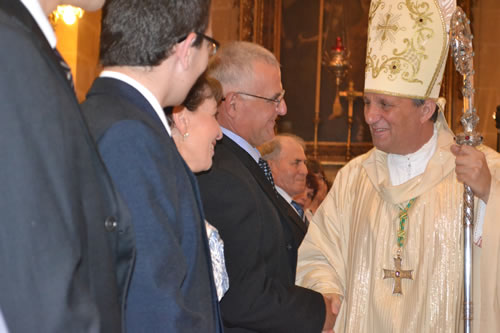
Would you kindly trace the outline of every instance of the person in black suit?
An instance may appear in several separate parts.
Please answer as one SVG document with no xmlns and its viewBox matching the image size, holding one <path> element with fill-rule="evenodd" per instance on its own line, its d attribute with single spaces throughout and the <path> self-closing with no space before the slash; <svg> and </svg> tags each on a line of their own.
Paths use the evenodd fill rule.
<svg viewBox="0 0 500 333">
<path fill-rule="evenodd" d="M 292 199 L 305 191 L 306 185 L 306 178 L 308 171 L 306 166 L 305 143 L 303 139 L 292 134 L 287 133 L 275 136 L 275 138 L 258 147 L 262 156 L 269 164 L 277 192 L 281 195 L 289 205 L 293 207 L 296 212 L 307 226 L 308 222 L 305 218 L 304 210 L 300 204 Z"/>
<path fill-rule="evenodd" d="M 224 135 L 216 145 L 213 165 L 210 171 L 199 174 L 198 178 L 207 219 L 218 229 L 225 246 L 226 265 L 229 278 L 229 290 L 220 303 L 226 332 L 300 332 L 315 333 L 333 326 L 329 300 L 318 293 L 294 285 L 297 248 L 305 234 L 305 225 L 293 210 L 276 192 L 259 165 L 265 166 L 256 147 L 273 138 L 275 121 L 278 116 L 286 114 L 286 105 L 283 99 L 284 93 L 281 83 L 280 66 L 273 54 L 257 44 L 245 42 L 233 42 L 222 48 L 209 65 L 208 74 L 219 80 L 223 87 L 224 99 L 219 108 L 218 120 Z"/>
<path fill-rule="evenodd" d="M 0 154 L 2 161 L 0 204 L 1 223 L 0 232 L 0 308 L 7 326 L 0 329 L 14 332 L 121 332 L 119 292 L 115 270 L 121 268 L 126 274 L 127 264 L 115 266 L 111 248 L 119 237 L 119 231 L 127 229 L 127 208 L 121 205 L 82 116 L 74 91 L 65 71 L 61 65 L 62 59 L 55 51 L 56 37 L 46 16 L 61 3 L 81 6 L 86 10 L 96 10 L 102 6 L 104 0 L 39 0 L 35 1 L 17 0 L 1 0 L 0 6 Z M 123 252 L 122 259 L 133 257 L 133 247 Z"/>
<path fill-rule="evenodd" d="M 214 283 L 203 213 L 196 179 L 180 155 L 173 141 L 163 108 L 181 103 L 198 76 L 205 70 L 209 55 L 216 51 L 216 43 L 212 38 L 209 16 L 210 0 L 109 0 L 103 10 L 100 60 L 105 69 L 93 84 L 82 107 L 104 162 L 120 193 L 131 211 L 137 254 L 128 292 L 125 314 L 126 329 L 130 332 L 222 332 L 217 296 Z"/>
</svg>

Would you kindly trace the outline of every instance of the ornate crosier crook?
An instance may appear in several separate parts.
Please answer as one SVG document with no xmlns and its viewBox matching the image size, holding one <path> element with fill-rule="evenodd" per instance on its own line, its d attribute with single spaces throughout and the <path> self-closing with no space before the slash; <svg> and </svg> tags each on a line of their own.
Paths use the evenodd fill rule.
<svg viewBox="0 0 500 333">
<path fill-rule="evenodd" d="M 456 140 L 457 144 L 475 146 L 481 144 L 483 139 L 481 135 L 475 131 L 479 118 L 474 107 L 474 82 L 473 57 L 474 55 L 472 41 L 473 37 L 470 28 L 470 22 L 461 8 L 458 6 L 451 19 L 450 35 L 452 55 L 456 69 L 463 77 L 463 87 L 462 91 L 464 103 L 464 112 L 461 118 L 461 122 L 465 131 L 457 135 Z M 471 329 L 473 316 L 472 291 L 472 240 L 474 209 L 474 194 L 469 186 L 464 185 L 464 202 L 463 213 L 464 235 L 464 333 L 471 333 Z"/>
</svg>

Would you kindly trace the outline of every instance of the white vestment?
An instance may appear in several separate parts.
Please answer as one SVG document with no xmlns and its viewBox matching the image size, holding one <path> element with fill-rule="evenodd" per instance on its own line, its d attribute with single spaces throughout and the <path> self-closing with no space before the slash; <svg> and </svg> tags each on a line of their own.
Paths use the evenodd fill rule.
<svg viewBox="0 0 500 333">
<path fill-rule="evenodd" d="M 462 330 L 463 257 L 463 229 L 462 225 L 463 185 L 455 179 L 455 158 L 449 150 L 454 138 L 446 124 L 438 120 L 438 133 L 436 150 L 423 173 L 398 186 L 391 185 L 387 164 L 387 154 L 376 149 L 356 158 L 339 171 L 331 190 L 314 217 L 299 251 L 297 274 L 297 284 L 323 293 L 338 293 L 344 298 L 335 327 L 335 333 L 350 332 L 356 333 L 369 332 L 458 332 Z M 492 176 L 492 184 L 484 220 L 482 248 L 474 246 L 474 332 L 500 332 L 500 255 L 500 155 L 486 147 L 479 147 L 486 155 Z M 418 198 L 408 212 L 409 220 L 406 225 L 407 237 L 402 252 L 402 270 L 413 270 L 413 280 L 402 279 L 402 295 L 393 295 L 394 279 L 384 279 L 383 269 L 395 270 L 394 259 L 397 248 L 397 232 L 399 225 L 399 209 L 413 198 Z"/>
</svg>

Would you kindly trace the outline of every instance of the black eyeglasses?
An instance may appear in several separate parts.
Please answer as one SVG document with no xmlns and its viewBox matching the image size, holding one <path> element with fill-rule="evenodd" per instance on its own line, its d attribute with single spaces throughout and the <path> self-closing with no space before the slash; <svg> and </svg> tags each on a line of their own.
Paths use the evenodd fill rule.
<svg viewBox="0 0 500 333">
<path fill-rule="evenodd" d="M 209 49 L 209 56 L 211 56 L 215 55 L 220 46 L 220 43 L 216 40 L 202 33 L 198 32 L 196 32 L 196 35 L 201 37 L 206 40 L 207 40 Z M 186 39 L 187 37 L 187 35 L 180 38 L 179 38 L 177 42 L 180 43 Z"/>
<path fill-rule="evenodd" d="M 197 35 L 205 39 L 209 44 L 209 55 L 211 56 L 215 55 L 220 46 L 220 43 L 216 40 L 215 39 L 204 34 L 199 32 L 196 32 Z"/>
<path fill-rule="evenodd" d="M 247 96 L 264 100 L 270 102 L 275 103 L 275 106 L 277 110 L 284 98 L 285 92 L 285 90 L 281 90 L 283 91 L 275 98 L 269 98 L 257 95 L 247 93 L 243 92 L 235 92 L 235 94 L 237 94 Z"/>
</svg>

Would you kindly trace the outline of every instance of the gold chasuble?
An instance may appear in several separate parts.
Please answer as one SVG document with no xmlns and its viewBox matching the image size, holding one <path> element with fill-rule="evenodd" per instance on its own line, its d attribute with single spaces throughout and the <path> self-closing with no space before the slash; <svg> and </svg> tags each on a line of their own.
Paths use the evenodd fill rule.
<svg viewBox="0 0 500 333">
<path fill-rule="evenodd" d="M 437 148 L 424 173 L 398 186 L 391 186 L 387 164 L 387 154 L 375 149 L 351 161 L 337 175 L 333 187 L 314 217 L 299 251 L 297 284 L 324 293 L 338 293 L 344 298 L 335 328 L 335 332 L 371 333 L 402 332 L 460 332 L 462 324 L 461 308 L 463 271 L 462 208 L 463 185 L 457 182 L 455 172 L 455 159 L 449 148 L 454 142 L 451 132 L 440 115 L 437 124 L 438 131 Z M 500 161 L 497 154 L 487 147 L 480 147 L 487 157 L 492 174 L 492 189 L 487 207 L 484 227 L 482 257 L 479 248 L 475 246 L 474 307 L 474 332 L 500 332 L 499 293 L 499 280 L 496 273 L 499 267 L 500 221 Z M 393 293 L 394 279 L 384 279 L 384 269 L 394 270 L 400 219 L 400 207 L 413 198 L 417 198 L 408 212 L 409 220 L 405 226 L 406 238 L 401 257 L 401 271 L 412 271 L 412 279 L 400 279 L 402 294 Z M 479 311 L 486 306 L 488 311 Z"/>
</svg>

